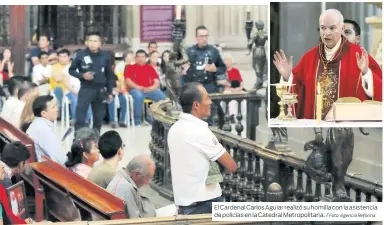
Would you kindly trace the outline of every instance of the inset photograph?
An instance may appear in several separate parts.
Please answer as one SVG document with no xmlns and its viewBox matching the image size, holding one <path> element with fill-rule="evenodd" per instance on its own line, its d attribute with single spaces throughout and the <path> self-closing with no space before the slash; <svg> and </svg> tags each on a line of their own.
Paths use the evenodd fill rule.
<svg viewBox="0 0 384 225">
<path fill-rule="evenodd" d="M 378 127 L 382 126 L 382 30 L 381 13 L 382 3 L 358 3 L 317 2 L 319 3 L 271 3 L 270 11 L 271 25 L 270 59 L 269 106 L 269 126 L 294 127 L 312 127 L 316 126 L 325 127 Z"/>
</svg>

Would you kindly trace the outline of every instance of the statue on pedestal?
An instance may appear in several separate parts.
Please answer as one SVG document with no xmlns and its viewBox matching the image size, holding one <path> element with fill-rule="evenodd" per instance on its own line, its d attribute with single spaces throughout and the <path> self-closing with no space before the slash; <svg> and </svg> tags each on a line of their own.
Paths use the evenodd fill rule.
<svg viewBox="0 0 384 225">
<path fill-rule="evenodd" d="M 345 186 L 345 177 L 348 168 L 353 158 L 354 142 L 354 134 L 352 128 L 330 128 L 328 129 L 326 138 L 324 143 L 322 132 L 322 128 L 314 128 L 316 136 L 314 140 L 307 142 L 304 147 L 304 151 L 312 150 L 312 153 L 308 157 L 306 161 L 306 168 L 308 175 L 318 183 L 323 183 L 332 182 L 332 195 L 333 193 L 332 201 L 341 202 L 352 201 L 348 195 Z M 361 133 L 365 135 L 369 135 L 369 133 L 364 132 L 363 128 L 360 128 Z"/>
<path fill-rule="evenodd" d="M 263 31 L 264 27 L 264 22 L 260 20 L 255 22 L 255 24 L 257 31 L 248 41 L 248 47 L 249 51 L 248 55 L 252 52 L 252 64 L 256 74 L 256 80 L 255 87 L 253 87 L 257 90 L 261 88 L 265 88 L 267 86 L 267 82 L 268 76 L 267 78 L 268 70 L 267 72 L 268 67 L 265 49 L 265 44 L 268 39 L 268 34 Z M 253 45 L 256 47 L 252 49 Z"/>
<path fill-rule="evenodd" d="M 169 97 L 172 101 L 176 109 L 181 109 L 179 105 L 179 98 L 181 87 L 180 81 L 182 72 L 182 65 L 188 63 L 188 57 L 182 44 L 182 40 L 184 39 L 185 31 L 185 24 L 180 21 L 181 20 L 176 20 L 173 26 L 173 46 L 170 52 L 169 57 L 169 61 L 166 67 L 166 87 Z"/>
<path fill-rule="evenodd" d="M 274 150 L 278 150 L 276 151 L 282 150 L 284 151 L 288 149 L 288 132 L 286 127 L 270 127 L 273 136 L 266 147 L 267 149 Z M 268 113 L 269 109 L 268 104 L 268 88 L 267 86 L 266 97 L 267 98 L 264 99 L 266 107 L 266 118 L 268 122 Z"/>
</svg>

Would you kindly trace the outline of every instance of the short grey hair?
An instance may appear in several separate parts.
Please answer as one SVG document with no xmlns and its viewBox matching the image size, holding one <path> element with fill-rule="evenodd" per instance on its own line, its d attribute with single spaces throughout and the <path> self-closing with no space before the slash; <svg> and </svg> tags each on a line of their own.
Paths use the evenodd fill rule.
<svg viewBox="0 0 384 225">
<path fill-rule="evenodd" d="M 323 16 L 328 14 L 332 14 L 338 16 L 340 20 L 340 25 L 342 26 L 344 23 L 344 18 L 342 14 L 339 10 L 335 9 L 328 9 L 323 12 L 321 14 L 319 18 L 319 25 L 320 23 L 320 22 Z"/>
<path fill-rule="evenodd" d="M 90 139 L 97 144 L 100 137 L 98 130 L 87 127 L 83 127 L 81 128 L 75 132 L 75 140 L 84 139 Z"/>
<path fill-rule="evenodd" d="M 129 162 L 126 168 L 127 172 L 130 173 L 136 172 L 140 172 L 143 176 L 148 175 L 150 165 L 154 165 L 154 162 L 149 155 L 142 154 L 135 157 Z"/>
<path fill-rule="evenodd" d="M 230 59 L 233 64 L 234 62 L 234 58 L 232 54 L 228 53 L 224 53 L 223 55 L 223 59 L 228 58 Z"/>
</svg>

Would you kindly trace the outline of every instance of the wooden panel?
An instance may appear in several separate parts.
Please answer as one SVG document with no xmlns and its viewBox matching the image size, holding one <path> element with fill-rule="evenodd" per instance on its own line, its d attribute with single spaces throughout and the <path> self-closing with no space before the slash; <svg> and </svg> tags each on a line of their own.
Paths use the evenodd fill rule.
<svg viewBox="0 0 384 225">
<path fill-rule="evenodd" d="M 37 157 L 35 152 L 34 143 L 32 139 L 25 133 L 8 122 L 2 118 L 0 116 L 0 133 L 4 134 L 6 137 L 12 141 L 19 141 L 25 145 L 26 145 L 31 155 L 30 159 L 27 161 L 30 163 L 37 162 Z"/>
<path fill-rule="evenodd" d="M 26 18 L 26 12 L 25 7 L 27 6 L 21 5 L 16 5 L 14 6 L 10 6 L 10 35 L 12 47 L 12 53 L 14 57 L 15 69 L 15 75 L 24 75 L 25 58 L 27 41 L 26 36 L 26 26 L 25 22 Z"/>
<path fill-rule="evenodd" d="M 39 177 L 43 179 L 46 179 L 56 184 L 61 188 L 66 189 L 71 194 L 72 198 L 75 202 L 79 199 L 83 202 L 78 202 L 76 203 L 85 204 L 89 206 L 87 210 L 92 211 L 96 211 L 107 216 L 107 217 L 117 219 L 126 218 L 125 208 L 125 202 L 93 183 L 68 170 L 68 169 L 57 163 L 51 160 L 48 160 L 43 162 L 31 164 L 32 168 Z"/>
</svg>

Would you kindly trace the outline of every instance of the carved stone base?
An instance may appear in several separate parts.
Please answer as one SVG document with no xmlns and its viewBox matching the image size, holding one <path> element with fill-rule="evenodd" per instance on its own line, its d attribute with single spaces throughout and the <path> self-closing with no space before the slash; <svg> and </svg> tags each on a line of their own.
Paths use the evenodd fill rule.
<svg viewBox="0 0 384 225">
<path fill-rule="evenodd" d="M 262 87 L 256 90 L 256 94 L 260 95 L 261 96 L 266 96 L 266 89 L 267 91 L 266 87 Z"/>
<path fill-rule="evenodd" d="M 266 147 L 267 149 L 279 151 L 284 152 L 289 152 L 292 150 L 288 148 L 288 144 L 286 143 L 276 143 L 272 140 L 271 140 Z"/>
<path fill-rule="evenodd" d="M 351 202 L 353 201 L 349 198 L 343 199 L 337 199 L 330 195 L 327 195 L 323 197 L 321 201 L 322 202 Z"/>
</svg>

